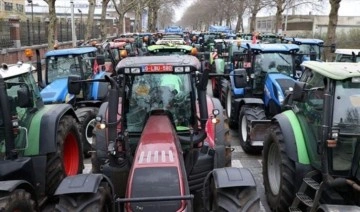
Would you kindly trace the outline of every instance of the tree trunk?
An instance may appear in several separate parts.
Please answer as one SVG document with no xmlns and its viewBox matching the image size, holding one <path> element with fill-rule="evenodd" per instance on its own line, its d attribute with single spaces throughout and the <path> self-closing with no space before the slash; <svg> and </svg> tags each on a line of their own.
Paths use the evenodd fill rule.
<svg viewBox="0 0 360 212">
<path fill-rule="evenodd" d="M 123 34 L 125 33 L 124 26 L 124 22 L 125 14 L 123 13 L 119 13 L 121 14 L 118 14 L 119 21 L 118 26 L 119 31 L 122 35 Z"/>
<path fill-rule="evenodd" d="M 256 28 L 256 25 L 255 27 L 256 23 L 256 17 L 257 13 L 252 13 L 250 24 L 250 33 L 254 32 Z"/>
<path fill-rule="evenodd" d="M 140 2 L 136 4 L 135 13 L 134 31 L 137 32 L 141 32 L 141 26 L 142 22 L 141 24 L 142 18 L 141 19 L 142 15 L 142 11 L 141 4 Z"/>
<path fill-rule="evenodd" d="M 107 7 L 110 0 L 103 0 L 102 3 L 101 22 L 100 20 L 101 24 L 100 25 L 101 39 L 104 40 L 105 40 L 107 35 L 106 20 Z M 113 27 L 113 25 L 110 26 Z"/>
<path fill-rule="evenodd" d="M 152 1 L 149 2 L 148 13 L 148 22 L 147 31 L 151 31 L 149 30 L 153 28 L 152 23 L 153 25 L 153 10 Z"/>
<path fill-rule="evenodd" d="M 152 29 L 151 27 L 150 32 L 156 32 L 157 27 L 158 11 L 159 10 L 156 6 L 153 10 L 153 18 Z"/>
<path fill-rule="evenodd" d="M 92 34 L 94 21 L 94 13 L 96 4 L 96 0 L 88 0 L 89 2 L 89 7 L 87 19 L 86 24 L 86 30 L 85 34 L 84 39 L 85 42 L 91 39 L 92 38 Z"/>
<path fill-rule="evenodd" d="M 48 50 L 53 50 L 56 38 L 57 20 L 56 16 L 55 1 L 57 0 L 50 0 L 48 1 L 49 11 L 49 17 L 48 34 Z"/>
<path fill-rule="evenodd" d="M 240 30 L 241 24 L 243 21 L 243 17 L 242 19 L 243 14 L 242 13 L 238 13 L 237 22 L 235 29 L 235 32 L 239 32 Z"/>
<path fill-rule="evenodd" d="M 325 46 L 329 46 L 334 43 L 335 43 L 336 37 L 336 28 L 338 20 L 338 11 L 340 7 L 340 4 L 341 0 L 329 0 L 331 7 L 331 9 L 329 15 L 329 19 L 327 35 L 325 43 Z M 329 47 L 325 47 L 324 50 L 324 60 L 328 61 L 332 61 L 332 54 Z"/>
<path fill-rule="evenodd" d="M 280 9 L 278 6 L 277 9 L 275 17 L 275 33 L 277 34 L 279 31 L 279 29 L 284 30 L 286 30 L 282 28 L 282 15 L 283 11 L 281 6 Z M 283 31 L 282 34 L 283 32 L 283 34 L 287 32 Z"/>
</svg>

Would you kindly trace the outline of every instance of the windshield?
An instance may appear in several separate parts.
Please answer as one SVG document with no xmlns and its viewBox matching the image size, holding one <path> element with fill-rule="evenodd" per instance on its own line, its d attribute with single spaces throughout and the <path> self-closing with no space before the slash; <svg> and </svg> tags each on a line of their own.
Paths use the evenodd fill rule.
<svg viewBox="0 0 360 212">
<path fill-rule="evenodd" d="M 337 53 L 335 58 L 335 62 L 353 62 L 353 56 L 351 55 L 345 54 L 341 54 Z M 355 58 L 356 61 L 355 62 L 356 62 L 360 62 L 360 56 L 357 55 Z"/>
<path fill-rule="evenodd" d="M 191 122 L 190 120 L 192 116 L 191 103 L 190 99 L 191 87 L 190 76 L 187 74 L 181 74 L 177 75 L 171 74 L 154 74 L 150 75 L 140 75 L 134 76 L 131 83 L 128 87 L 128 91 L 129 102 L 128 113 L 126 114 L 127 126 L 128 132 L 141 132 L 145 123 L 145 118 L 148 113 L 153 110 L 164 110 L 170 113 L 173 120 L 178 131 L 187 130 Z"/>
<path fill-rule="evenodd" d="M 345 171 L 350 170 L 353 158 L 356 147 L 359 152 L 360 142 L 360 112 L 359 114 L 360 106 L 360 83 L 352 83 L 350 79 L 342 81 L 338 81 L 336 85 L 336 90 L 334 98 L 334 106 L 333 123 L 333 127 L 339 129 L 339 136 L 338 140 L 337 145 L 333 150 L 332 163 L 334 171 Z"/>
<path fill-rule="evenodd" d="M 315 44 L 301 44 L 300 46 L 299 44 L 299 49 L 298 54 L 302 54 L 308 56 L 310 56 L 310 52 L 315 52 L 316 54 L 316 59 L 319 60 L 321 59 L 321 55 L 322 51 L 321 47 Z"/>
<path fill-rule="evenodd" d="M 90 57 L 90 55 L 86 54 L 79 56 L 68 55 L 66 56 L 51 57 L 47 58 L 47 83 L 51 83 L 57 79 L 69 77 L 67 76 L 72 75 L 82 77 L 82 74 L 86 74 L 83 77 L 88 78 L 92 73 L 92 64 L 90 59 L 82 59 L 82 65 L 83 67 L 81 69 L 80 62 L 81 57 L 86 58 Z M 85 71 L 85 73 L 82 73 L 82 71 Z"/>
<path fill-rule="evenodd" d="M 255 73 L 266 72 L 279 72 L 287 75 L 292 77 L 293 75 L 293 57 L 291 54 L 277 53 L 265 53 L 261 54 L 257 54 L 255 57 Z"/>
</svg>

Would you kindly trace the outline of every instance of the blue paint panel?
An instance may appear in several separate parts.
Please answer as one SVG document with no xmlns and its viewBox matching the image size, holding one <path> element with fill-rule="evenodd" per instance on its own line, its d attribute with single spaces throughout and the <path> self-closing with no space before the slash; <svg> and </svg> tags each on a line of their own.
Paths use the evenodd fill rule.
<svg viewBox="0 0 360 212">
<path fill-rule="evenodd" d="M 43 89 L 41 91 L 41 95 L 44 102 L 45 103 L 57 103 L 64 102 L 65 100 L 65 98 L 68 93 L 67 82 L 68 78 L 67 77 L 65 78 L 57 79 Z"/>
<path fill-rule="evenodd" d="M 98 99 L 99 85 L 100 82 L 94 82 L 92 83 L 91 98 L 95 100 L 97 100 Z M 105 72 L 99 72 L 99 73 L 95 75 L 93 79 L 103 79 L 105 75 Z"/>
</svg>

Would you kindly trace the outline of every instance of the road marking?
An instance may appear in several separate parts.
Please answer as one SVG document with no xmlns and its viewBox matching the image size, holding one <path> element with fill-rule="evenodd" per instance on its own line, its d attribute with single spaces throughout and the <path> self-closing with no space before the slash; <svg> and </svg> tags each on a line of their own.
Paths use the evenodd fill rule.
<svg viewBox="0 0 360 212">
<path fill-rule="evenodd" d="M 232 160 L 231 163 L 232 167 L 242 168 L 243 166 L 240 161 L 241 160 Z"/>
<path fill-rule="evenodd" d="M 83 174 L 87 174 L 91 173 L 92 165 L 93 164 L 84 164 L 85 168 L 83 170 Z"/>
</svg>

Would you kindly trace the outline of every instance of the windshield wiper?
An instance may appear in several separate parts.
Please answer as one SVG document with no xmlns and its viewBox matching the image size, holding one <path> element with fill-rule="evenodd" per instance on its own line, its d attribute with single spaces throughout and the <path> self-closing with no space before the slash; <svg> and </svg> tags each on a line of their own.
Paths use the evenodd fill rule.
<svg viewBox="0 0 360 212">
<path fill-rule="evenodd" d="M 290 65 L 290 62 L 289 62 L 285 59 L 283 55 L 279 54 L 278 54 L 286 63 Z"/>
</svg>

